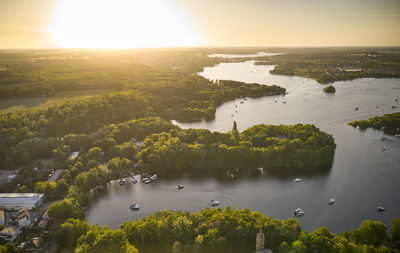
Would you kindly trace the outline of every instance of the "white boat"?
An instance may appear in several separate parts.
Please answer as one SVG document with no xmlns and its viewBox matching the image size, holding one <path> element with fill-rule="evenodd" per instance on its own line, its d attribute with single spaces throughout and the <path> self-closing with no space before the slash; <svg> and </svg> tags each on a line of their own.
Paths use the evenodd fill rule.
<svg viewBox="0 0 400 253">
<path fill-rule="evenodd" d="M 301 181 L 301 179 L 300 178 L 296 178 L 292 181 L 295 183 L 297 183 Z"/>
<path fill-rule="evenodd" d="M 333 205 L 335 203 L 335 199 L 331 199 L 328 201 L 329 205 Z"/>
<path fill-rule="evenodd" d="M 151 183 L 151 180 L 148 178 L 147 178 L 143 181 L 146 185 L 147 184 Z"/>
<path fill-rule="evenodd" d="M 138 204 L 134 203 L 132 204 L 128 207 L 132 210 L 139 210 L 140 209 Z"/>
<path fill-rule="evenodd" d="M 184 188 L 185 187 L 181 184 L 178 184 L 177 188 L 180 190 Z"/>
<path fill-rule="evenodd" d="M 383 145 L 381 148 L 381 151 L 385 151 L 386 149 Z"/>
<path fill-rule="evenodd" d="M 298 217 L 302 216 L 306 213 L 300 208 L 296 208 L 294 212 L 294 215 Z"/>
<path fill-rule="evenodd" d="M 155 181 L 153 180 L 157 180 L 157 174 L 152 174 L 154 175 L 150 176 L 150 180 Z"/>
<path fill-rule="evenodd" d="M 385 208 L 383 207 L 377 207 L 377 211 L 380 212 L 385 211 Z"/>
<path fill-rule="evenodd" d="M 124 179 L 119 179 L 118 182 L 120 186 L 121 184 L 121 186 L 126 184 L 126 180 Z"/>
<path fill-rule="evenodd" d="M 220 205 L 220 202 L 215 200 L 211 200 L 209 205 L 210 205 L 214 207 Z"/>
<path fill-rule="evenodd" d="M 139 182 L 135 179 L 137 178 L 132 177 L 132 183 L 135 184 Z"/>
</svg>

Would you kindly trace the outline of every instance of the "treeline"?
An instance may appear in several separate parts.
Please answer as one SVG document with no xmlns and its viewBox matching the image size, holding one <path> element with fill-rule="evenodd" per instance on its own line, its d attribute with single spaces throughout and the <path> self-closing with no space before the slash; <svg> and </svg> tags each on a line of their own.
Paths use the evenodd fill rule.
<svg viewBox="0 0 400 253">
<path fill-rule="evenodd" d="M 378 116 L 372 117 L 367 120 L 354 121 L 349 123 L 348 124 L 354 127 L 358 127 L 362 129 L 371 128 L 384 130 L 385 133 L 394 135 L 395 134 L 400 134 L 400 112 L 394 112 L 396 113 L 386 114 L 382 116 Z"/>
<path fill-rule="evenodd" d="M 57 243 L 68 250 L 76 252 L 137 252 L 134 246 L 141 252 L 254 252 L 256 234 L 261 230 L 265 236 L 265 247 L 279 253 L 302 253 L 306 252 L 331 253 L 359 253 L 363 252 L 378 253 L 389 253 L 400 246 L 400 218 L 393 218 L 389 235 L 385 225 L 379 222 L 366 220 L 361 224 L 360 228 L 340 234 L 330 233 L 326 228 L 322 227 L 311 233 L 303 231 L 295 218 L 281 221 L 257 212 L 251 212 L 247 209 L 243 210 L 235 210 L 228 207 L 224 210 L 220 209 L 206 209 L 196 213 L 166 211 L 158 212 L 142 220 L 128 221 L 122 224 L 118 230 L 113 231 L 106 227 L 92 226 L 81 220 L 70 218 L 53 226 L 52 232 Z"/>
<path fill-rule="evenodd" d="M 317 168 L 322 167 L 329 168 L 333 160 L 336 145 L 331 135 L 321 131 L 313 125 L 305 125 L 299 124 L 292 126 L 281 125 L 277 126 L 258 125 L 250 128 L 239 134 L 234 123 L 233 130 L 229 133 L 211 132 L 207 130 L 199 129 L 178 130 L 174 129 L 167 133 L 154 134 L 146 139 L 139 153 L 139 165 L 145 165 L 160 173 L 170 170 L 198 169 L 205 170 L 262 168 L 266 169 L 281 168 Z"/>
</svg>

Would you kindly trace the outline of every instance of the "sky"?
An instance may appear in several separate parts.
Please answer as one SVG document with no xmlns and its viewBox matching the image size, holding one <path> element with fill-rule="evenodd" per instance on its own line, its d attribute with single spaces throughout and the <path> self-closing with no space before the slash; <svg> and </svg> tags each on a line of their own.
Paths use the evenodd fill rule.
<svg viewBox="0 0 400 253">
<path fill-rule="evenodd" d="M 400 0 L 0 0 L 0 48 L 41 48 L 64 47 L 101 48 L 122 48 L 154 46 L 262 46 L 285 47 L 344 46 L 400 46 Z"/>
</svg>

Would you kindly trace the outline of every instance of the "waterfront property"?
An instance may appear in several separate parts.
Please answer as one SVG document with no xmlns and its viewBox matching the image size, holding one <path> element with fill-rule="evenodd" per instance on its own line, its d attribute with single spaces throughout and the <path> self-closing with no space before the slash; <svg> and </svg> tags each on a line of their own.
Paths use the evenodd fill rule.
<svg viewBox="0 0 400 253">
<path fill-rule="evenodd" d="M 36 209 L 44 202 L 45 196 L 44 194 L 34 193 L 0 193 L 0 209 L 9 210 L 7 211 L 19 210 L 23 209 L 34 210 Z"/>
</svg>

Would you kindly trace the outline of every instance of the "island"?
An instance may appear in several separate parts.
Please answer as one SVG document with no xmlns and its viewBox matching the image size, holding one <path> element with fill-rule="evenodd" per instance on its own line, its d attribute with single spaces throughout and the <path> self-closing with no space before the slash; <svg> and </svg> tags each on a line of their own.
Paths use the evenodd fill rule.
<svg viewBox="0 0 400 253">
<path fill-rule="evenodd" d="M 323 91 L 327 93 L 335 93 L 336 91 L 335 87 L 331 85 L 328 86 L 323 88 Z"/>
<path fill-rule="evenodd" d="M 400 137 L 400 112 L 394 112 L 396 113 L 386 114 L 382 116 L 378 116 L 372 117 L 367 120 L 364 120 L 354 121 L 347 124 L 351 125 L 351 126 L 363 129 L 371 128 L 375 129 L 382 130 L 387 134 L 395 135 L 399 135 Z"/>
</svg>

